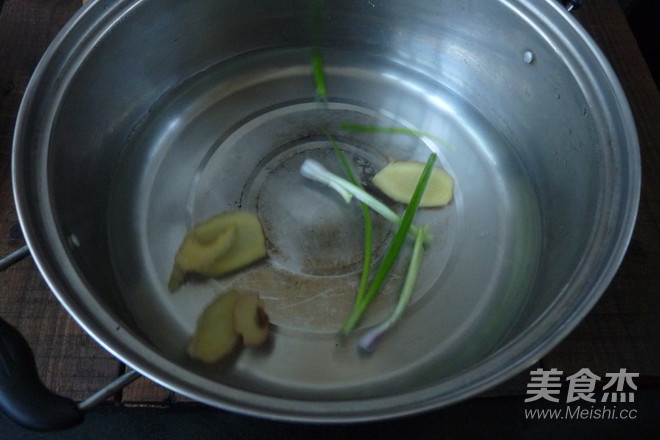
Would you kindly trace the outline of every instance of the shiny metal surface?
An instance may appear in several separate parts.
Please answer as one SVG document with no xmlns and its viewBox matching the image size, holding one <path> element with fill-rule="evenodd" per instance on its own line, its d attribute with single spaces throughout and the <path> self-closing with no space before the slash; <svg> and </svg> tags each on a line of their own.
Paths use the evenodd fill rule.
<svg viewBox="0 0 660 440">
<path fill-rule="evenodd" d="M 73 19 L 46 54 L 29 87 L 18 119 L 13 158 L 14 184 L 21 223 L 40 270 L 66 308 L 98 341 L 142 374 L 200 401 L 245 413 L 290 420 L 351 421 L 386 418 L 450 404 L 496 385 L 536 361 L 575 326 L 600 296 L 618 267 L 632 230 L 639 196 L 640 174 L 636 133 L 626 100 L 605 58 L 576 22 L 556 2 L 492 1 L 339 1 L 324 9 L 322 36 L 329 94 L 327 107 L 316 103 L 309 65 L 311 33 L 306 2 L 261 2 L 258 15 L 245 1 L 95 1 Z M 353 339 L 338 345 L 334 335 L 349 310 L 360 267 L 361 219 L 357 206 L 345 205 L 331 192 L 302 180 L 297 170 L 304 157 L 313 157 L 341 171 L 321 127 L 331 132 L 365 181 L 390 158 L 423 160 L 433 150 L 456 180 L 456 198 L 448 208 L 424 212 L 418 222 L 430 221 L 435 239 L 427 253 L 414 301 L 404 320 L 371 358 L 359 357 Z M 237 208 L 256 210 L 263 222 L 270 249 L 267 262 L 222 280 L 188 285 L 172 295 L 165 288 L 174 253 L 186 229 L 216 213 Z M 260 291 L 273 322 L 273 344 L 265 350 L 245 351 L 220 366 L 207 367 L 188 361 L 183 349 L 201 310 L 218 292 L 235 285 Z M 346 132 L 337 127 L 343 122 L 405 127 L 432 133 L 455 146 L 455 151 L 428 140 L 408 136 Z M 395 301 L 397 273 L 363 324 L 367 326 L 386 316 Z M 385 224 L 377 223 L 376 257 L 392 233 Z"/>
</svg>

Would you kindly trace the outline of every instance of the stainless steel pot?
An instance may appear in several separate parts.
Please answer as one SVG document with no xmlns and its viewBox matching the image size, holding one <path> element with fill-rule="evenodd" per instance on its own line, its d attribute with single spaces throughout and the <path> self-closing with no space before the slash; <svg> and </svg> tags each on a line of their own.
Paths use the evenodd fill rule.
<svg viewBox="0 0 660 440">
<path fill-rule="evenodd" d="M 42 274 L 63 305 L 95 339 L 124 362 L 160 384 L 205 403 L 243 413 L 286 420 L 336 422 L 371 420 L 416 413 L 474 396 L 534 364 L 573 328 L 601 296 L 621 261 L 634 224 L 640 189 L 640 163 L 635 127 L 624 94 L 604 56 L 576 21 L 556 1 L 478 0 L 349 0 L 321 5 L 320 21 L 310 20 L 310 2 L 179 0 L 98 1 L 79 12 L 50 46 L 27 89 L 17 122 L 13 161 L 15 197 L 27 241 Z M 306 156 L 332 163 L 332 151 L 320 127 L 329 130 L 366 177 L 390 158 L 421 159 L 434 150 L 457 182 L 454 202 L 446 209 L 420 214 L 431 224 L 435 239 L 428 251 L 414 300 L 404 320 L 371 357 L 359 357 L 352 340 L 338 345 L 334 336 L 350 306 L 361 250 L 359 210 L 339 204 L 300 177 L 296 169 Z M 174 253 L 186 229 L 216 213 L 239 207 L 259 213 L 269 241 L 268 262 L 222 280 L 190 285 L 173 294 L 165 288 Z M 266 350 L 244 351 L 219 366 L 203 366 L 188 359 L 183 348 L 203 307 L 221 290 L 244 284 L 261 292 L 273 322 L 273 344 Z M 340 122 L 413 128 L 438 135 L 456 148 L 448 150 L 429 138 L 341 131 Z M 319 44 L 325 55 L 328 105 L 317 104 L 309 65 L 311 44 Z M 389 314 L 396 288 L 383 293 L 361 329 Z M 389 229 L 379 225 L 377 243 L 386 243 Z"/>
</svg>

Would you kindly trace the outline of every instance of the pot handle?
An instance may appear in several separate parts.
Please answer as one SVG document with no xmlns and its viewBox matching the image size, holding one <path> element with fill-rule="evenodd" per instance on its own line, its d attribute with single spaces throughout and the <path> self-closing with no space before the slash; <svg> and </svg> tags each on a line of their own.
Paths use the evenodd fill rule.
<svg viewBox="0 0 660 440">
<path fill-rule="evenodd" d="M 48 389 L 40 379 L 33 353 L 28 343 L 18 330 L 0 317 L 0 411 L 16 423 L 26 428 L 38 431 L 51 431 L 71 428 L 83 422 L 85 412 L 102 402 L 141 376 L 136 370 L 129 370 L 98 391 L 79 403 L 55 393 Z M 27 245 L 0 259 L 0 272 L 26 257 L 30 252 Z"/>
<path fill-rule="evenodd" d="M 45 386 L 39 377 L 33 353 L 24 337 L 12 326 L 0 317 L 0 410 L 13 421 L 27 428 L 40 431 L 64 429 L 78 425 L 83 419 L 83 411 L 76 405 L 74 401 L 54 393 Z M 26 245 L 0 260 L 0 272 L 29 255 L 29 248 Z"/>
<path fill-rule="evenodd" d="M 13 421 L 27 428 L 40 431 L 66 429 L 80 424 L 83 420 L 84 414 L 73 400 L 56 394 L 48 389 L 39 378 L 33 353 L 24 337 L 12 326 L 0 317 L 0 410 Z"/>
</svg>

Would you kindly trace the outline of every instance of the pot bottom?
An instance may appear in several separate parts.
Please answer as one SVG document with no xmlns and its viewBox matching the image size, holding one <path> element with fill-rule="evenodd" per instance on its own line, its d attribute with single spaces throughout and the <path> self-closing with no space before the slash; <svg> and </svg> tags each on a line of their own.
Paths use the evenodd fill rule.
<svg viewBox="0 0 660 440">
<path fill-rule="evenodd" d="M 252 53 L 218 64 L 168 91 L 135 128 L 117 164 L 108 218 L 110 243 L 117 277 L 121 282 L 125 301 L 141 329 L 168 358 L 187 364 L 185 345 L 203 308 L 218 294 L 234 286 L 259 291 L 273 323 L 273 344 L 264 350 L 243 351 L 220 370 L 196 365 L 201 375 L 240 388 L 294 397 L 322 396 L 329 398 L 373 397 L 438 382 L 486 357 L 506 340 L 533 289 L 541 252 L 541 216 L 532 180 L 506 140 L 471 105 L 441 83 L 390 60 L 343 52 L 327 52 L 328 103 L 315 102 L 307 48 Z M 339 345 L 334 337 L 350 310 L 360 275 L 363 238 L 361 210 L 355 201 L 347 206 L 335 192 L 303 179 L 298 170 L 304 158 L 315 158 L 337 174 L 344 174 L 327 135 L 331 134 L 364 184 L 391 159 L 424 161 L 432 151 L 456 181 L 454 200 L 445 208 L 419 211 L 416 224 L 430 223 L 434 240 L 427 249 L 412 305 L 398 327 L 369 359 L 359 356 L 352 340 Z M 260 215 L 268 245 L 268 258 L 263 262 L 222 279 L 187 284 L 174 293 L 168 291 L 167 282 L 177 248 L 187 230 L 217 213 L 244 208 Z M 362 324 L 361 330 L 386 318 L 393 308 L 407 265 L 403 257 Z M 377 264 L 392 235 L 391 227 L 378 218 L 375 225 L 374 259 Z M 343 123 L 424 131 L 424 136 L 342 129 Z"/>
</svg>

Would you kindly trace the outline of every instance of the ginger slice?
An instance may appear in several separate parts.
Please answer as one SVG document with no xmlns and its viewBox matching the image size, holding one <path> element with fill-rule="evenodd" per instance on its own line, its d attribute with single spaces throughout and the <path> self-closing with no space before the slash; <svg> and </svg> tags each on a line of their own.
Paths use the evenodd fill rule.
<svg viewBox="0 0 660 440">
<path fill-rule="evenodd" d="M 425 164 L 420 162 L 392 162 L 385 167 L 373 177 L 372 181 L 376 187 L 380 189 L 383 193 L 393 200 L 402 203 L 409 203 Z M 454 183 L 453 178 L 443 169 L 438 167 L 434 167 L 424 194 L 421 200 L 420 207 L 441 207 L 446 205 L 453 199 Z"/>
<path fill-rule="evenodd" d="M 218 231 L 215 236 L 206 242 L 199 239 L 196 233 L 188 234 L 184 240 L 175 258 L 175 264 L 184 272 L 199 272 L 208 270 L 214 263 L 228 252 L 232 245 L 236 237 L 237 225 L 232 223 L 227 225 L 224 229 Z"/>
<path fill-rule="evenodd" d="M 174 266 L 168 284 L 169 290 L 174 291 L 185 281 L 186 276 L 193 273 L 207 277 L 217 278 L 251 264 L 265 257 L 266 253 L 265 239 L 261 224 L 256 214 L 246 211 L 239 210 L 217 215 L 197 225 L 187 233 L 175 257 Z"/>
<path fill-rule="evenodd" d="M 267 339 L 269 331 L 269 318 L 264 309 L 264 305 L 258 294 L 253 292 L 246 292 L 241 294 L 235 305 L 234 314 L 234 327 L 237 333 L 241 335 L 243 344 L 248 347 L 254 347 L 262 345 Z"/>
<path fill-rule="evenodd" d="M 263 345 L 268 338 L 269 330 L 269 320 L 262 301 L 256 292 L 232 290 L 220 295 L 206 307 L 198 320 L 196 328 L 187 348 L 188 353 L 192 358 L 209 364 L 218 362 L 233 352 L 242 343 L 246 347 L 257 347 Z"/>
<path fill-rule="evenodd" d="M 196 330 L 189 343 L 188 348 L 189 355 L 194 359 L 199 360 L 205 363 L 215 363 L 233 351 L 239 341 L 239 337 L 234 327 L 234 313 L 235 305 L 239 297 L 238 293 L 233 290 L 224 294 L 219 295 L 204 311 L 198 320 Z"/>
</svg>

